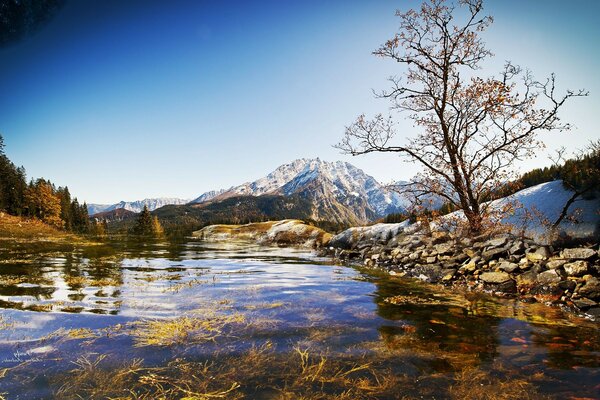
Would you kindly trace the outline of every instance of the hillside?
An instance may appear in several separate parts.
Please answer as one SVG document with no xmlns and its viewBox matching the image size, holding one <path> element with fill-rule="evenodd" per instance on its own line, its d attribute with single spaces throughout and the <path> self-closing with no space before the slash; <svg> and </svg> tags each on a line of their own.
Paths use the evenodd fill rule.
<svg viewBox="0 0 600 400">
<path fill-rule="evenodd" d="M 250 196 L 243 196 L 231 197 L 218 202 L 212 202 L 200 204 L 174 205 L 168 205 L 156 210 L 151 213 L 157 216 L 167 232 L 174 234 L 187 234 L 206 225 L 222 223 L 235 224 L 271 220 L 279 220 L 289 218 L 305 220 L 309 220 L 312 212 L 312 205 L 309 201 L 298 196 L 288 196 L 265 195 L 256 197 Z M 132 226 L 135 219 L 130 218 L 110 223 L 111 230 L 127 230 Z"/>
</svg>

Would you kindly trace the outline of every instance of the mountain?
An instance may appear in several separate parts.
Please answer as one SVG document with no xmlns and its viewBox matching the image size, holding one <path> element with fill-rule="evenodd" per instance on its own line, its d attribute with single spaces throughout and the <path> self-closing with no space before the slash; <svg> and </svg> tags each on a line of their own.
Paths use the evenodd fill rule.
<svg viewBox="0 0 600 400">
<path fill-rule="evenodd" d="M 88 215 L 94 215 L 103 212 L 112 211 L 118 209 L 123 209 L 137 213 L 141 212 L 145 204 L 151 212 L 166 205 L 181 205 L 186 204 L 190 201 L 188 199 L 172 198 L 147 198 L 147 199 L 129 202 L 122 201 L 116 204 L 111 205 L 89 204 L 88 207 Z"/>
<path fill-rule="evenodd" d="M 266 176 L 253 182 L 249 182 L 228 189 L 204 193 L 192 202 L 200 205 L 206 202 L 219 202 L 232 197 L 243 196 L 260 196 L 264 195 L 295 196 L 308 200 L 312 206 L 310 218 L 316 220 L 324 220 L 356 224 L 368 222 L 391 213 L 399 212 L 405 209 L 405 203 L 401 196 L 387 189 L 373 178 L 360 169 L 346 162 L 328 162 L 318 159 L 299 159 L 287 164 L 282 165 Z"/>
<path fill-rule="evenodd" d="M 105 220 L 109 222 L 124 221 L 135 218 L 137 217 L 138 213 L 122 208 L 116 208 L 116 209 L 100 212 L 93 215 L 93 217 L 99 220 Z"/>
<path fill-rule="evenodd" d="M 106 211 L 112 205 L 106 204 L 89 204 L 87 205 L 88 215 L 93 215 Z"/>
</svg>

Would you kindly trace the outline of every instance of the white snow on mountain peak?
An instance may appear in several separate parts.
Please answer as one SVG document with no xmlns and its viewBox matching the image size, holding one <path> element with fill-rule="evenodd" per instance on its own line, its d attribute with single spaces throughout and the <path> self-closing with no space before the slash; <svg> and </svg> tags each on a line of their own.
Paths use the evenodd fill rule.
<svg viewBox="0 0 600 400">
<path fill-rule="evenodd" d="M 90 216 L 101 212 L 112 211 L 116 209 L 124 209 L 138 213 L 142 211 L 145 205 L 150 212 L 167 205 L 180 205 L 189 203 L 190 199 L 183 199 L 177 198 L 166 197 L 162 198 L 147 198 L 142 200 L 132 201 L 122 201 L 116 204 L 108 205 L 88 204 L 88 212 Z"/>
<path fill-rule="evenodd" d="M 381 216 L 404 209 L 404 200 L 397 194 L 389 190 L 363 171 L 349 163 L 341 161 L 330 162 L 319 159 L 310 159 L 302 158 L 280 166 L 263 178 L 224 190 L 208 192 L 195 199 L 193 203 L 200 203 L 210 200 L 242 195 L 260 196 L 266 194 L 278 194 L 287 196 L 297 193 L 309 191 L 310 184 L 316 183 L 324 193 L 330 193 L 343 203 L 356 201 L 347 199 L 351 197 L 364 199 L 375 214 Z"/>
</svg>

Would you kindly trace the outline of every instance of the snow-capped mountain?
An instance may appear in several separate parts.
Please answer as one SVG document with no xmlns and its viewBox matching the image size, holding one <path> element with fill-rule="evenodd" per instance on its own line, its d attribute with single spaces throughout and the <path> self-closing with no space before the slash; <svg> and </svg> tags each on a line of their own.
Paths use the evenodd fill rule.
<svg viewBox="0 0 600 400">
<path fill-rule="evenodd" d="M 88 204 L 88 214 L 93 215 L 102 212 L 111 211 L 117 209 L 124 209 L 138 213 L 142 211 L 145 204 L 151 212 L 166 205 L 180 205 L 189 203 L 190 199 L 170 198 L 147 198 L 147 199 L 129 202 L 124 201 L 111 205 Z"/>
<path fill-rule="evenodd" d="M 209 201 L 218 196 L 222 194 L 227 190 L 225 189 L 221 189 L 219 190 L 215 190 L 203 193 L 202 195 L 191 201 L 191 203 L 201 203 Z"/>
<path fill-rule="evenodd" d="M 313 207 L 313 218 L 349 222 L 366 222 L 391 213 L 400 211 L 404 209 L 404 200 L 397 193 L 388 190 L 373 178 L 358 168 L 346 162 L 328 162 L 318 159 L 299 159 L 287 164 L 282 165 L 263 178 L 224 190 L 209 192 L 202 195 L 193 201 L 194 203 L 213 202 L 236 196 L 258 196 L 267 194 L 288 196 L 297 195 L 311 200 Z"/>
</svg>

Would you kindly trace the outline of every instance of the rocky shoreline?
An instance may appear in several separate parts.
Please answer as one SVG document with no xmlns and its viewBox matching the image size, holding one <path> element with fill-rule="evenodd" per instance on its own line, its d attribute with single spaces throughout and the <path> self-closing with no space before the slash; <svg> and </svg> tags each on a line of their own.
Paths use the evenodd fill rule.
<svg viewBox="0 0 600 400">
<path fill-rule="evenodd" d="M 562 248 L 539 244 L 530 239 L 519 237 L 509 234 L 483 235 L 471 238 L 454 236 L 444 232 L 422 233 L 408 229 L 403 230 L 400 223 L 387 229 L 377 228 L 371 230 L 374 234 L 369 234 L 369 230 L 346 232 L 334 236 L 324 249 L 323 253 L 343 263 L 358 264 L 384 271 L 394 275 L 416 278 L 431 283 L 477 291 L 482 291 L 505 297 L 515 297 L 525 301 L 536 301 L 565 308 L 596 320 L 600 319 L 600 255 L 597 244 Z"/>
</svg>

